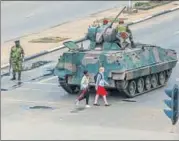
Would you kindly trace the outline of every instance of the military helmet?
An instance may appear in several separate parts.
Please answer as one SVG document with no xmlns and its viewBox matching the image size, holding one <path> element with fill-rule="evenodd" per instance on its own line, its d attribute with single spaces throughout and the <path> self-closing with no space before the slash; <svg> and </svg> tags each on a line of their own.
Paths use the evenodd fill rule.
<svg viewBox="0 0 179 141">
<path fill-rule="evenodd" d="M 15 43 L 16 44 L 20 43 L 20 41 L 18 40 L 16 40 Z"/>
<path fill-rule="evenodd" d="M 106 19 L 104 19 L 103 22 L 104 26 L 106 24 L 108 24 L 108 20 Z"/>
<path fill-rule="evenodd" d="M 21 41 L 17 40 L 14 42 L 17 43 Z"/>
<path fill-rule="evenodd" d="M 119 24 L 124 24 L 124 20 L 120 19 L 119 20 Z"/>
</svg>

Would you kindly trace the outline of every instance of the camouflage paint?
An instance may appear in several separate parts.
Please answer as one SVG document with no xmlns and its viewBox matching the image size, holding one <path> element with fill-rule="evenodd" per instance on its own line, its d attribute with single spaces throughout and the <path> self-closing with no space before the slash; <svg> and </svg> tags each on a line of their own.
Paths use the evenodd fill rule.
<svg viewBox="0 0 179 141">
<path fill-rule="evenodd" d="M 88 50 L 79 50 L 78 46 L 71 41 L 64 43 L 70 50 L 66 52 L 60 57 L 55 69 L 54 74 L 60 78 L 64 79 L 67 74 L 68 84 L 80 85 L 80 81 L 83 75 L 83 70 L 88 70 L 91 79 L 90 80 L 91 84 L 95 83 L 94 82 L 94 76 L 98 71 L 99 67 L 101 66 L 105 67 L 104 77 L 109 83 L 111 87 L 116 87 L 115 83 L 119 80 L 122 85 L 126 84 L 122 82 L 124 82 L 152 74 L 155 74 L 166 70 L 167 71 L 175 67 L 177 62 L 177 56 L 176 51 L 170 49 L 166 49 L 156 46 L 145 44 L 135 44 L 135 48 L 132 48 L 130 43 L 127 48 L 123 49 L 118 45 L 118 40 L 109 42 L 103 40 L 103 43 L 96 43 L 96 36 L 102 32 L 108 25 L 103 26 L 89 27 L 88 32 L 86 37 L 90 42 Z M 97 50 L 98 47 L 101 50 Z"/>
<path fill-rule="evenodd" d="M 106 79 L 109 80 L 109 79 L 116 80 L 115 77 L 122 80 L 126 79 L 127 80 L 133 79 L 142 76 L 155 73 L 175 67 L 175 66 L 177 62 L 177 56 L 175 52 L 169 49 L 164 49 L 160 47 L 151 47 L 147 45 L 143 46 L 139 44 L 136 48 L 131 49 L 129 48 L 126 50 L 122 50 L 118 49 L 118 51 L 106 51 L 104 50 L 100 51 L 90 50 L 92 51 L 76 52 L 67 52 L 63 54 L 56 67 L 55 72 L 56 75 L 62 78 L 64 78 L 65 73 L 66 74 L 70 75 L 69 79 L 69 83 L 71 84 L 75 84 L 79 85 L 84 70 L 88 70 L 91 77 L 91 82 L 94 82 L 93 78 L 94 76 L 98 71 L 98 69 L 101 65 L 105 67 L 105 72 L 104 74 Z"/>
<path fill-rule="evenodd" d="M 154 86 L 146 90 L 136 92 L 139 87 L 138 80 L 143 80 L 143 89 L 145 84 L 146 76 L 150 76 L 152 74 L 156 74 L 160 73 L 160 76 L 165 74 L 166 78 L 161 86 L 165 84 L 170 76 L 172 70 L 176 65 L 177 61 L 177 56 L 176 51 L 170 49 L 166 49 L 156 46 L 145 44 L 137 43 L 132 46 L 129 43 L 127 47 L 120 47 L 119 43 L 119 39 L 116 38 L 117 33 L 112 29 L 107 30 L 107 28 L 113 28 L 111 24 L 103 26 L 93 26 L 88 28 L 88 32 L 86 38 L 90 41 L 88 49 L 85 48 L 81 50 L 73 41 L 69 41 L 64 43 L 65 46 L 70 49 L 69 51 L 64 53 L 59 59 L 54 71 L 54 74 L 58 76 L 60 85 L 68 92 L 74 92 L 73 88 L 80 85 L 80 81 L 83 75 L 83 71 L 86 70 L 89 72 L 91 85 L 94 85 L 94 76 L 98 71 L 99 67 L 102 66 L 105 68 L 104 76 L 110 85 L 109 87 L 116 88 L 120 91 L 122 90 L 127 96 L 132 97 L 150 89 L 150 90 L 158 88 Z M 131 91 L 130 87 L 132 83 L 136 85 L 135 91 Z M 117 17 L 121 14 L 119 13 Z M 133 84 L 133 88 L 135 87 Z M 154 79 L 151 80 L 155 81 Z M 154 84 L 153 82 L 150 83 Z"/>
</svg>

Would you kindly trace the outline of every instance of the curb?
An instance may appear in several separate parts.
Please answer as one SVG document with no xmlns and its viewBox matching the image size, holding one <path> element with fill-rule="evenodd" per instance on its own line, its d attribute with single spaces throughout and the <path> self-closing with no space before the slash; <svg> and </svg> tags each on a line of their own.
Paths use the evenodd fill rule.
<svg viewBox="0 0 179 141">
<path fill-rule="evenodd" d="M 139 23 L 153 18 L 164 14 L 169 13 L 174 11 L 179 10 L 179 6 L 176 7 L 168 10 L 165 10 L 161 12 L 157 13 L 147 17 L 139 19 L 128 24 L 129 25 L 131 25 Z M 63 46 L 60 46 L 47 50 L 41 52 L 27 57 L 26 56 L 24 60 L 27 61 L 33 59 L 37 57 L 39 57 L 52 52 L 56 51 L 60 49 L 64 49 L 66 47 L 62 45 Z M 73 42 L 77 43 L 81 42 L 85 40 L 85 38 L 80 38 L 82 39 L 79 39 Z M 4 69 L 9 66 L 9 63 L 8 63 L 4 65 L 2 65 L 1 69 Z"/>
<path fill-rule="evenodd" d="M 64 49 L 66 47 L 63 45 L 56 47 L 48 50 L 42 51 L 39 53 L 29 56 L 24 58 L 24 61 L 26 61 L 39 57 L 49 53 L 51 53 L 60 49 Z M 86 38 L 83 38 L 79 39 L 73 42 L 77 43 L 81 42 L 85 40 L 86 40 Z M 9 67 L 9 63 L 6 64 L 1 67 L 1 69 L 5 69 L 5 68 Z"/>
<path fill-rule="evenodd" d="M 174 11 L 179 10 L 179 6 L 176 7 L 168 10 L 164 10 L 155 14 L 152 15 L 145 18 L 142 18 L 132 22 L 127 25 L 131 25 L 139 23 L 150 19 L 164 14 L 169 13 Z"/>
</svg>

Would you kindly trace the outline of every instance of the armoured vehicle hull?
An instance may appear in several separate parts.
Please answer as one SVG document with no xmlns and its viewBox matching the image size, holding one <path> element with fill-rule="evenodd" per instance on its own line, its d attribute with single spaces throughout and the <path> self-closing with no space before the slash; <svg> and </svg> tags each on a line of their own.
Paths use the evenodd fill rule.
<svg viewBox="0 0 179 141">
<path fill-rule="evenodd" d="M 165 85 L 170 77 L 172 70 L 176 65 L 177 61 L 177 55 L 175 51 L 170 49 L 166 49 L 156 46 L 144 44 L 135 44 L 135 48 L 131 48 L 129 47 L 121 51 L 116 43 L 104 43 L 103 50 L 98 50 L 97 48 L 93 50 L 82 50 L 74 51 L 74 50 L 66 52 L 60 57 L 57 65 L 54 72 L 59 78 L 59 82 L 62 87 L 69 93 L 77 93 L 79 90 L 80 82 L 83 75 L 83 70 L 88 70 L 90 77 L 91 86 L 94 86 L 94 76 L 98 71 L 99 67 L 102 66 L 106 68 L 104 73 L 105 79 L 111 84 L 106 88 L 113 88 L 118 90 L 124 93 L 129 97 L 133 97 L 138 95 L 152 90 Z M 69 46 L 69 43 L 74 46 L 76 45 L 72 42 L 69 42 L 66 46 Z M 110 50 L 107 48 L 110 47 Z"/>
<path fill-rule="evenodd" d="M 177 55 L 175 51 L 170 49 L 166 49 L 156 46 L 138 43 L 139 44 L 134 44 L 132 41 L 130 45 L 126 40 L 127 38 L 121 35 L 127 35 L 132 36 L 132 34 L 126 30 L 127 31 L 118 31 L 117 28 L 113 28 L 112 26 L 114 22 L 119 16 L 126 7 L 124 7 L 112 22 L 104 25 L 98 26 L 92 26 L 88 28 L 86 39 L 90 41 L 89 45 L 80 48 L 78 45 L 71 41 L 65 42 L 64 45 L 71 50 L 64 53 L 59 59 L 58 63 L 54 71 L 55 75 L 59 76 L 59 82 L 62 87 L 69 93 L 75 93 L 79 91 L 80 83 L 84 70 L 88 70 L 91 80 L 91 86 L 95 85 L 94 82 L 94 77 L 98 70 L 101 65 L 105 68 L 104 76 L 110 85 L 109 84 L 108 88 L 114 88 L 126 94 L 126 96 L 131 97 L 150 91 L 159 87 L 164 86 L 170 77 L 172 70 L 176 65 L 177 61 Z M 127 25 L 125 29 L 129 28 Z M 86 50 L 83 48 L 87 48 Z"/>
</svg>

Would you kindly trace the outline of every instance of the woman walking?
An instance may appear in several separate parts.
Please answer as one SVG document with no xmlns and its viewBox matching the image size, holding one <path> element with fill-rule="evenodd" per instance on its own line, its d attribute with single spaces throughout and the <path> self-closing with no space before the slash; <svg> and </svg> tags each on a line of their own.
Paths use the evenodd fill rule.
<svg viewBox="0 0 179 141">
<path fill-rule="evenodd" d="M 81 81 L 81 85 L 79 94 L 80 94 L 76 100 L 76 105 L 79 105 L 79 102 L 84 99 L 86 99 L 86 107 L 89 108 L 90 107 L 89 104 L 89 78 L 88 71 L 85 70 L 84 73 L 83 77 Z"/>
<path fill-rule="evenodd" d="M 105 106 L 110 106 L 110 104 L 108 104 L 106 96 L 107 94 L 106 88 L 105 90 L 104 86 L 105 84 L 110 85 L 105 81 L 104 76 L 104 69 L 105 71 L 104 67 L 100 67 L 99 71 L 97 76 L 96 85 L 95 87 L 97 92 L 96 93 L 94 105 L 96 106 L 100 106 L 98 103 L 99 96 L 102 96 L 105 104 Z"/>
</svg>

